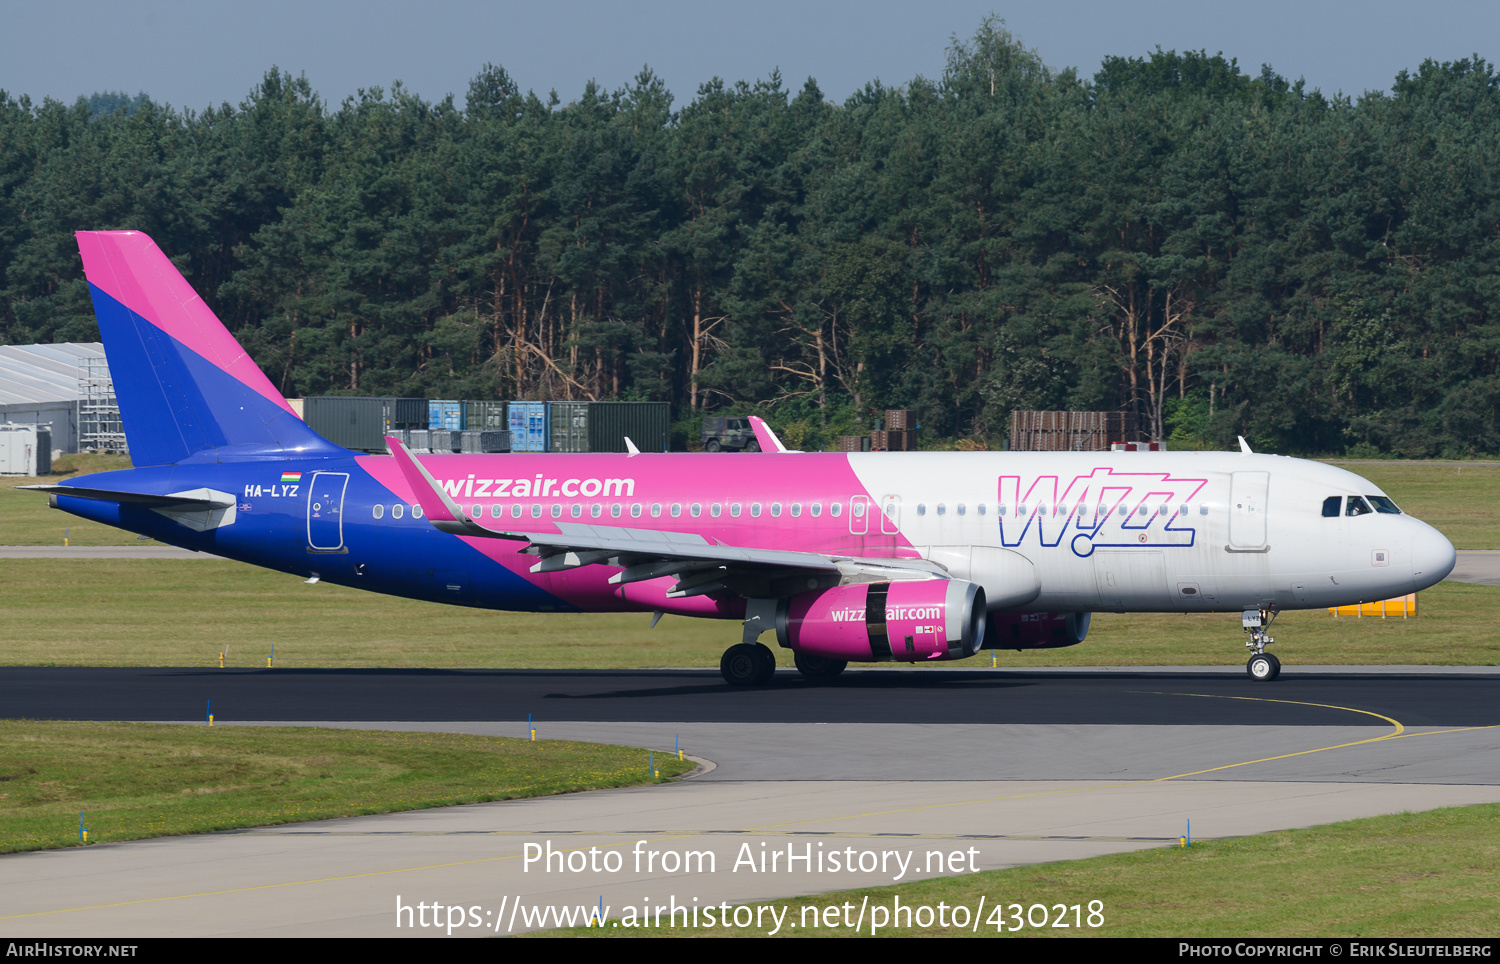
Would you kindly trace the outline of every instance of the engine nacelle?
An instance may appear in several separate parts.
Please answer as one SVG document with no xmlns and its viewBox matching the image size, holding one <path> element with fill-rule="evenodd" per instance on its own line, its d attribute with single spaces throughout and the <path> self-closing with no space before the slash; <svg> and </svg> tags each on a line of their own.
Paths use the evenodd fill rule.
<svg viewBox="0 0 1500 964">
<path fill-rule="evenodd" d="M 844 661 L 909 661 L 962 659 L 979 650 L 985 637 L 985 600 L 983 588 L 969 582 L 935 579 L 842 586 L 799 594 L 788 599 L 777 614 L 777 638 L 781 646 L 813 656 Z"/>
<path fill-rule="evenodd" d="M 993 649 L 1026 649 L 1059 648 L 1079 644 L 1086 638 L 1091 619 L 1091 613 L 1028 613 L 1003 612 L 990 614 L 982 648 Z"/>
</svg>

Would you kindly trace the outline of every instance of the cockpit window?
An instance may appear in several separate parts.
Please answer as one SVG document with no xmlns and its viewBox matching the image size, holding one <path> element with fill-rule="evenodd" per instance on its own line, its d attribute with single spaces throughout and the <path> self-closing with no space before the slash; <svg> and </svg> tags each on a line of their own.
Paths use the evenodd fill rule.
<svg viewBox="0 0 1500 964">
<path fill-rule="evenodd" d="M 1390 498 L 1383 496 L 1378 496 L 1372 495 L 1367 497 L 1369 501 L 1374 507 L 1376 512 L 1383 514 L 1401 514 L 1401 511 Z"/>
<path fill-rule="evenodd" d="M 1323 501 L 1322 510 L 1322 516 L 1330 518 L 1338 517 L 1340 513 L 1342 497 L 1338 496 L 1329 496 Z"/>
<path fill-rule="evenodd" d="M 1373 511 L 1363 498 L 1356 496 L 1350 496 L 1347 501 L 1346 512 L 1346 516 L 1353 517 L 1373 513 Z"/>
</svg>

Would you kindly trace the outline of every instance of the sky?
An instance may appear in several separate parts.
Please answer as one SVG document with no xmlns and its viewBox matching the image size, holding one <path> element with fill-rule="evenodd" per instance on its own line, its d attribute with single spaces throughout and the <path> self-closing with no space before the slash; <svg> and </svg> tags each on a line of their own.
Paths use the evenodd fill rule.
<svg viewBox="0 0 1500 964">
<path fill-rule="evenodd" d="M 1253 3 L 1212 0 L 1044 0 L 906 0 L 763 0 L 732 4 L 685 0 L 555 0 L 521 3 L 510 0 L 267 0 L 231 5 L 192 0 L 0 0 L 0 91 L 68 101 L 99 91 L 145 92 L 155 101 L 193 110 L 242 100 L 273 65 L 306 78 L 333 107 L 360 89 L 400 82 L 429 101 L 453 93 L 461 106 L 469 81 L 487 62 L 501 65 L 525 89 L 575 100 L 591 78 L 610 90 L 626 85 L 647 64 L 663 78 L 679 106 L 691 101 L 699 85 L 716 76 L 728 81 L 763 79 L 777 69 L 793 91 L 814 76 L 827 99 L 841 101 L 872 80 L 897 87 L 919 75 L 938 79 L 953 38 L 966 39 L 991 13 L 1051 68 L 1075 67 L 1086 77 L 1109 55 L 1145 56 L 1156 48 L 1221 52 L 1254 76 L 1263 64 L 1328 94 L 1388 90 L 1400 69 L 1415 70 L 1425 59 L 1500 58 L 1500 3 L 1468 0 L 1259 0 Z"/>
</svg>

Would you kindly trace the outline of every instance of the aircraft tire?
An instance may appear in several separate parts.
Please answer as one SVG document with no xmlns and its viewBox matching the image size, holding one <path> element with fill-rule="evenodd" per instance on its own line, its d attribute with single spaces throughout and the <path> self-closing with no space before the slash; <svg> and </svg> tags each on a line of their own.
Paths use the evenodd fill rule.
<svg viewBox="0 0 1500 964">
<path fill-rule="evenodd" d="M 761 672 L 756 681 L 757 686 L 769 683 L 773 679 L 776 667 L 775 655 L 772 650 L 763 644 L 758 643 L 754 645 L 757 656 L 761 663 Z"/>
<path fill-rule="evenodd" d="M 1279 670 L 1279 661 L 1270 654 L 1255 654 L 1250 657 L 1246 665 L 1247 674 L 1254 680 L 1267 682 L 1275 679 Z"/>
<path fill-rule="evenodd" d="M 825 682 L 834 678 L 843 672 L 847 666 L 847 661 L 824 658 L 801 653 L 797 653 L 794 657 L 794 664 L 801 675 L 810 682 Z"/>
<path fill-rule="evenodd" d="M 722 678 L 732 686 L 751 686 L 763 682 L 765 675 L 765 660 L 756 650 L 765 648 L 756 644 L 741 643 L 730 647 L 723 654 L 720 667 Z"/>
</svg>

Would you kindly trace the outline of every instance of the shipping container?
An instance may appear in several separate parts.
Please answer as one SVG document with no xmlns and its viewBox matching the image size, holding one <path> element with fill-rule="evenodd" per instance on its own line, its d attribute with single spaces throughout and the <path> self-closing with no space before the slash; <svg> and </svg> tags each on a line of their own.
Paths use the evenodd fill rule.
<svg viewBox="0 0 1500 964">
<path fill-rule="evenodd" d="M 588 428 L 590 402 L 563 401 L 549 403 L 549 452 L 581 453 L 590 451 Z"/>
<path fill-rule="evenodd" d="M 548 452 L 549 433 L 548 418 L 548 403 L 533 401 L 513 401 L 509 403 L 508 413 L 509 429 L 511 441 L 511 452 Z"/>
<path fill-rule="evenodd" d="M 463 402 L 465 415 L 463 429 L 470 431 L 509 431 L 508 412 L 508 404 L 503 401 L 482 401 L 468 400 Z"/>
<path fill-rule="evenodd" d="M 51 474 L 52 445 L 50 428 L 32 425 L 0 425 L 0 475 L 42 476 Z"/>
<path fill-rule="evenodd" d="M 424 420 L 419 416 L 427 403 L 422 399 L 384 397 L 324 396 L 303 399 L 304 419 L 310 428 L 334 444 L 357 451 L 385 452 L 384 437 L 398 428 L 421 428 Z"/>
<path fill-rule="evenodd" d="M 1011 419 L 1010 446 L 1011 451 L 1107 451 L 1113 443 L 1141 441 L 1135 416 L 1124 412 L 1013 411 Z"/>
<path fill-rule="evenodd" d="M 624 439 L 628 436 L 640 452 L 666 452 L 670 443 L 670 404 L 663 402 L 589 402 L 588 415 L 588 452 L 627 452 Z"/>
<path fill-rule="evenodd" d="M 443 429 L 451 431 L 463 430 L 464 426 L 464 402 L 457 400 L 431 400 L 428 404 L 428 427 L 432 429 Z"/>
</svg>

